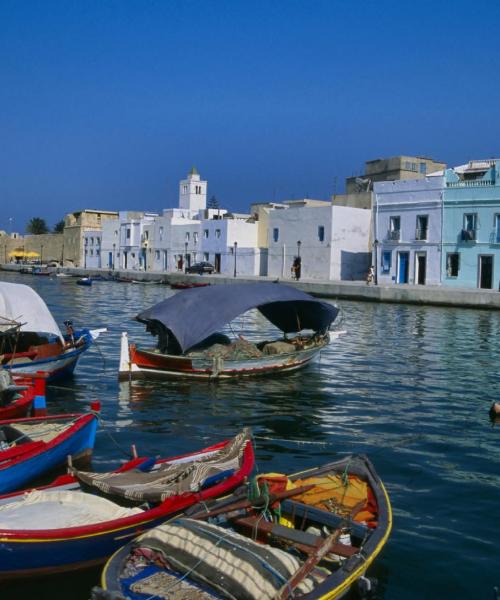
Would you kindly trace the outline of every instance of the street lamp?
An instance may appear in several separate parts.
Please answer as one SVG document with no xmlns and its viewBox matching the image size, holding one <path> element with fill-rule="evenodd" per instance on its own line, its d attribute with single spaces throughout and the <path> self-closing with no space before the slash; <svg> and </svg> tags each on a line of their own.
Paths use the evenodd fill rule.
<svg viewBox="0 0 500 600">
<path fill-rule="evenodd" d="M 375 239 L 373 244 L 374 246 L 375 261 L 374 262 L 374 284 L 378 286 L 378 246 L 379 242 L 378 239 Z"/>
<path fill-rule="evenodd" d="M 185 273 L 187 273 L 188 265 L 188 241 L 185 241 Z"/>
<path fill-rule="evenodd" d="M 300 251 L 301 245 L 301 241 L 299 241 L 301 240 L 297 241 L 297 255 L 300 259 Z"/>
<path fill-rule="evenodd" d="M 114 272 L 115 268 L 115 251 L 116 245 L 117 244 L 113 243 L 113 248 L 112 265 L 112 269 Z"/>
<path fill-rule="evenodd" d="M 40 265 L 44 264 L 43 263 L 43 244 L 41 244 L 40 261 Z"/>
<path fill-rule="evenodd" d="M 234 276 L 236 279 L 237 273 L 237 241 L 235 241 L 234 244 Z"/>
</svg>

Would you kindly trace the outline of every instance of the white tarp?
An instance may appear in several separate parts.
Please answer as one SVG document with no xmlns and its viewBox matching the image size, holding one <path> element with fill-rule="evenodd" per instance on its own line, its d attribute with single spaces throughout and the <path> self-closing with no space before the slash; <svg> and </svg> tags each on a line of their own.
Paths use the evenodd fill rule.
<svg viewBox="0 0 500 600">
<path fill-rule="evenodd" d="M 6 324 L 10 321 L 14 321 L 22 324 L 21 331 L 54 334 L 63 340 L 61 331 L 45 303 L 42 299 L 33 289 L 26 285 L 0 282 L 0 328 L 4 329 Z"/>
</svg>

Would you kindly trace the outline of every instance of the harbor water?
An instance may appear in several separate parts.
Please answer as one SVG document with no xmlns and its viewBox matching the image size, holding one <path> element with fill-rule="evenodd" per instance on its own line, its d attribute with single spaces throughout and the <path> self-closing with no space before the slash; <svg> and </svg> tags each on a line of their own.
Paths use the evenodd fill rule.
<svg viewBox="0 0 500 600">
<path fill-rule="evenodd" d="M 78 287 L 73 278 L 52 278 L 0 273 L 1 280 L 31 285 L 44 298 L 59 324 L 72 318 L 75 326 L 106 327 L 110 329 L 80 361 L 74 376 L 48 389 L 49 412 L 77 411 L 96 398 L 102 402 L 102 423 L 97 435 L 92 465 L 95 470 L 108 470 L 125 459 L 133 443 L 141 455 L 165 456 L 187 452 L 232 436 L 244 426 L 251 426 L 255 439 L 259 471 L 291 472 L 325 463 L 349 452 L 368 453 L 387 488 L 395 511 L 392 536 L 368 574 L 378 579 L 377 598 L 386 600 L 494 598 L 494 586 L 500 586 L 499 560 L 500 430 L 489 421 L 488 410 L 493 401 L 500 400 L 500 313 L 491 311 L 339 301 L 346 335 L 333 342 L 314 365 L 293 374 L 270 378 L 217 383 L 187 382 L 117 382 L 120 335 L 125 329 L 133 341 L 152 344 L 142 325 L 132 319 L 138 312 L 173 293 L 167 286 L 95 281 L 92 287 Z M 89 599 L 91 587 L 99 582 L 99 569 L 87 572 L 13 583 L 0 583 L 1 600 L 28 598 L 35 600 Z M 235 332 L 251 337 L 270 333 L 264 319 L 254 312 L 234 325 Z"/>
</svg>

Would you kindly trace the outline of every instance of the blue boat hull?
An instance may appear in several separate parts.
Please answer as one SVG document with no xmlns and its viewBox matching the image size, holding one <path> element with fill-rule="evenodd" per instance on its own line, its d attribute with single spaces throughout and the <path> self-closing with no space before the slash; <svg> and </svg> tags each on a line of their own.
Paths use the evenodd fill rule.
<svg viewBox="0 0 500 600">
<path fill-rule="evenodd" d="M 42 371 L 48 373 L 47 382 L 51 382 L 59 378 L 71 375 L 81 354 L 82 354 L 92 346 L 93 339 L 88 329 L 83 329 L 75 332 L 74 337 L 76 338 L 83 337 L 85 343 L 80 346 L 66 351 L 58 356 L 20 363 L 13 365 L 7 365 L 7 368 L 15 373 L 34 373 Z"/>
<path fill-rule="evenodd" d="M 43 452 L 12 466 L 0 470 L 0 494 L 5 494 L 20 488 L 30 481 L 51 470 L 66 463 L 68 454 L 75 458 L 91 455 L 94 444 L 97 426 L 97 418 L 95 418 L 59 444 Z"/>
<path fill-rule="evenodd" d="M 0 580 L 37 575 L 43 575 L 88 568 L 102 563 L 121 547 L 146 530 L 156 526 L 165 521 L 168 516 L 163 516 L 143 524 L 138 524 L 123 529 L 69 539 L 59 539 L 50 541 L 33 539 L 12 541 L 0 536 L 0 554 L 2 561 L 0 568 Z"/>
</svg>

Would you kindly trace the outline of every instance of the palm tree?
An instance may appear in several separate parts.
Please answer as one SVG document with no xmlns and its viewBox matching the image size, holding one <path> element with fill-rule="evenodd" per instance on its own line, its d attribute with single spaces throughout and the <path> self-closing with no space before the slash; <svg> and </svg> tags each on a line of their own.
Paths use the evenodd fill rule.
<svg viewBox="0 0 500 600">
<path fill-rule="evenodd" d="M 35 235 L 45 234 L 49 232 L 49 230 L 45 220 L 41 218 L 37 217 L 32 217 L 28 223 L 26 229 L 27 233 Z"/>
<path fill-rule="evenodd" d="M 62 219 L 54 225 L 53 230 L 54 233 L 63 233 L 65 224 L 64 219 Z"/>
</svg>

